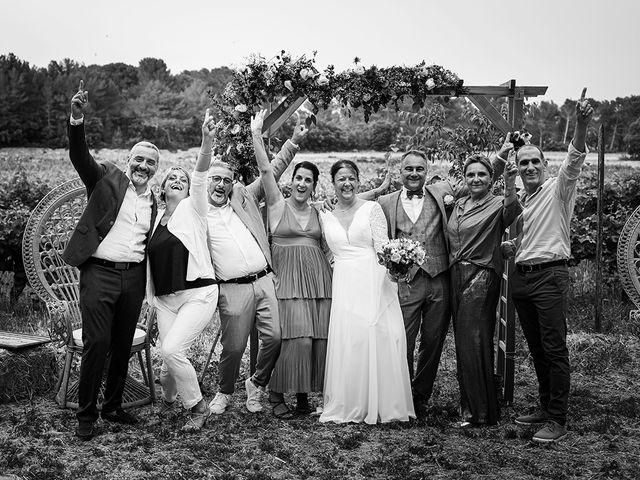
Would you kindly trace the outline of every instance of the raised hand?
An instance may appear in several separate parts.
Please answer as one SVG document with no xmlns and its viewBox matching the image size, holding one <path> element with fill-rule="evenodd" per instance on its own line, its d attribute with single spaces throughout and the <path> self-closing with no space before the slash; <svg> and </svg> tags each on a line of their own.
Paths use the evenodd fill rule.
<svg viewBox="0 0 640 480">
<path fill-rule="evenodd" d="M 261 109 L 260 111 L 251 117 L 251 130 L 252 134 L 258 136 L 262 136 L 262 129 L 267 113 L 267 109 Z"/>
<path fill-rule="evenodd" d="M 84 90 L 84 84 L 83 80 L 80 80 L 78 91 L 71 99 L 71 115 L 74 119 L 78 119 L 82 118 L 84 110 L 85 110 L 88 104 L 88 91 Z"/>
<path fill-rule="evenodd" d="M 579 100 L 576 104 L 576 115 L 577 123 L 586 126 L 589 122 L 594 112 L 593 108 L 586 99 L 586 95 L 587 87 L 583 88 L 581 96 Z"/>
<path fill-rule="evenodd" d="M 296 125 L 295 126 L 291 140 L 291 141 L 297 145 L 299 145 L 301 141 L 305 138 L 308 132 L 308 129 L 302 121 L 302 116 L 296 113 L 297 117 Z"/>
<path fill-rule="evenodd" d="M 212 115 L 210 114 L 210 110 L 208 107 L 205 112 L 204 120 L 202 126 L 202 136 L 203 142 L 205 139 L 212 141 L 215 135 L 215 122 Z"/>
<path fill-rule="evenodd" d="M 503 160 L 508 160 L 509 155 L 514 149 L 514 145 L 511 140 L 512 132 L 507 132 L 504 142 L 500 149 L 498 153 L 498 157 Z"/>
<path fill-rule="evenodd" d="M 504 173 L 503 174 L 504 178 L 505 190 L 510 191 L 510 193 L 515 192 L 515 183 L 518 172 L 518 168 L 515 163 L 510 161 L 506 164 Z"/>
</svg>

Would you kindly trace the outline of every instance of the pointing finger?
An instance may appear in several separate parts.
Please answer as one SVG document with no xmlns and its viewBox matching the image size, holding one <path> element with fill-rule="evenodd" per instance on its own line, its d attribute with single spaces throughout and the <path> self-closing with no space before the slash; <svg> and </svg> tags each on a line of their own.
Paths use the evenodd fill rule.
<svg viewBox="0 0 640 480">
<path fill-rule="evenodd" d="M 581 94 L 580 100 L 581 102 L 585 100 L 586 97 L 587 87 L 584 87 Z"/>
<path fill-rule="evenodd" d="M 84 92 L 84 81 L 82 80 L 80 80 L 79 85 L 79 89 L 78 91 L 82 93 Z"/>
</svg>

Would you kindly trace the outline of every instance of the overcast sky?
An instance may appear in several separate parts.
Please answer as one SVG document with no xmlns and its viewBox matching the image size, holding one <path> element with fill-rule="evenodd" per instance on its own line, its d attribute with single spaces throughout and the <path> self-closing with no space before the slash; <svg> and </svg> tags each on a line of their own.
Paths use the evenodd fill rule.
<svg viewBox="0 0 640 480">
<path fill-rule="evenodd" d="M 52 60 L 72 59 L 87 64 L 122 62 L 135 65 L 144 57 L 163 58 L 173 74 L 184 70 L 238 65 L 253 51 L 269 58 L 284 49 L 296 55 L 317 51 L 317 66 L 321 68 L 333 63 L 338 71 L 351 67 L 354 56 L 360 57 L 365 66 L 413 65 L 423 60 L 449 68 L 463 78 L 466 85 L 496 85 L 514 77 L 520 85 L 549 85 L 545 99 L 562 103 L 565 98 L 577 98 L 583 86 L 588 87 L 588 96 L 601 100 L 640 93 L 640 26 L 640 1 L 634 0 L 437 0 L 294 0 L 255 1 L 251 0 L 198 1 L 190 0 L 111 0 L 102 2 L 58 0 L 2 0 L 0 19 L 0 54 L 13 53 L 35 66 L 45 66 Z"/>
</svg>

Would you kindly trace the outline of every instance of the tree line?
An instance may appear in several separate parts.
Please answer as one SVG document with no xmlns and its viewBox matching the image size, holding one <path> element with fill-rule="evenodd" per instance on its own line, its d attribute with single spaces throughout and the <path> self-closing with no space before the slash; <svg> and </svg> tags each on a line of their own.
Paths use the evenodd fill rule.
<svg viewBox="0 0 640 480">
<path fill-rule="evenodd" d="M 151 140 L 161 148 L 182 149 L 198 145 L 202 112 L 210 103 L 210 96 L 221 93 L 234 74 L 228 67 L 185 71 L 173 75 L 162 59 L 144 58 L 135 66 L 119 63 L 86 66 L 70 59 L 51 61 L 46 68 L 35 67 L 11 54 L 0 55 L 0 147 L 25 146 L 66 147 L 66 121 L 69 111 L 69 98 L 77 88 L 79 79 L 84 79 L 90 94 L 90 107 L 86 127 L 88 141 L 94 148 L 125 148 L 141 139 Z M 365 122 L 361 111 L 347 116 L 343 110 L 331 107 L 318 113 L 317 124 L 307 138 L 305 149 L 313 151 L 382 150 L 415 134 L 399 112 L 388 109 L 373 116 L 369 122 Z M 635 95 L 613 100 L 591 100 L 598 111 L 588 135 L 588 144 L 595 147 L 599 124 L 605 122 L 606 151 L 627 152 L 634 156 L 640 156 L 640 96 Z M 571 137 L 575 123 L 575 100 L 566 99 L 562 106 L 548 100 L 527 105 L 524 127 L 533 135 L 533 142 L 547 150 L 563 150 Z M 435 97 L 424 108 L 425 113 L 432 111 L 434 105 L 444 112 L 444 127 L 451 129 L 468 122 L 469 113 L 475 108 L 464 100 L 454 101 Z M 494 102 L 498 107 L 503 100 L 495 98 Z M 284 139 L 288 133 L 286 126 L 281 135 Z"/>
</svg>

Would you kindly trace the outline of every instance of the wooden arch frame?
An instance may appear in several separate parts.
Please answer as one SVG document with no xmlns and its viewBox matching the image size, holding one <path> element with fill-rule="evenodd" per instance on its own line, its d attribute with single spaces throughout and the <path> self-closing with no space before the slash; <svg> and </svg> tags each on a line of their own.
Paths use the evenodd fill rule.
<svg viewBox="0 0 640 480">
<path fill-rule="evenodd" d="M 491 122 L 502 134 L 521 129 L 523 122 L 525 98 L 541 96 L 546 93 L 548 86 L 517 86 L 516 80 L 512 79 L 498 86 L 463 86 L 453 89 L 434 89 L 430 96 L 467 97 Z M 515 364 L 515 311 L 508 287 L 508 277 L 513 268 L 513 259 L 505 262 L 498 307 L 496 311 L 496 318 L 498 322 L 498 352 L 495 372 L 499 379 L 503 400 L 508 404 L 513 403 Z M 282 101 L 266 118 L 263 125 L 263 133 L 270 138 L 284 123 L 307 99 L 304 95 L 298 92 L 293 92 Z M 506 119 L 489 101 L 490 97 L 508 97 L 508 111 Z M 251 336 L 250 357 L 250 365 L 253 372 L 256 361 L 258 348 L 257 333 L 254 329 Z M 511 229 L 507 229 L 506 237 L 511 238 Z"/>
</svg>

